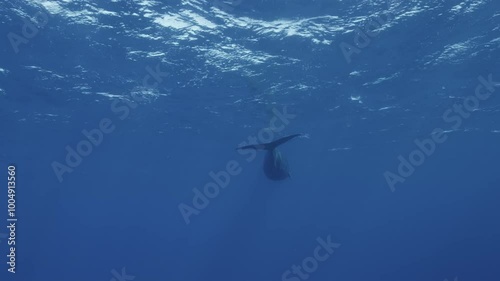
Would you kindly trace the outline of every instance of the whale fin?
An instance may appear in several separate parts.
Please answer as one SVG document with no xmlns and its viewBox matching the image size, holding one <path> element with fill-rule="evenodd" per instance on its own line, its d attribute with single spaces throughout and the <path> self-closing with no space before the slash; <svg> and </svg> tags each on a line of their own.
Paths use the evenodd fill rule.
<svg viewBox="0 0 500 281">
<path fill-rule="evenodd" d="M 265 150 L 272 150 L 276 148 L 278 146 L 296 137 L 302 135 L 300 134 L 295 134 L 285 137 L 281 138 L 275 141 L 269 143 L 261 144 L 249 145 L 237 148 L 237 150 L 240 149 L 246 149 Z"/>
</svg>

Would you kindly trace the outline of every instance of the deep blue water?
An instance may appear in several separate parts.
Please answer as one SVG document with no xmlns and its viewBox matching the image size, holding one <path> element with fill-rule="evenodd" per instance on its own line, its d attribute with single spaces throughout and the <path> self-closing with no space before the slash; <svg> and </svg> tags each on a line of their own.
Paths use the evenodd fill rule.
<svg viewBox="0 0 500 281">
<path fill-rule="evenodd" d="M 342 281 L 500 281 L 500 181 L 498 160 L 500 153 L 500 3 L 492 0 L 411 1 L 237 0 L 222 2 L 207 0 L 160 1 L 117 0 L 96 2 L 63 0 L 25 1 L 13 0 L 1 4 L 0 47 L 0 167 L 2 174 L 0 204 L 0 280 L 45 281 L 158 281 L 162 280 L 199 281 L 337 280 Z M 278 147 L 288 161 L 291 178 L 273 182 L 262 172 L 265 151 L 235 150 L 238 146 L 266 142 L 299 132 L 304 135 Z M 16 166 L 16 191 L 15 273 L 9 272 L 8 187 L 8 166 Z"/>
</svg>

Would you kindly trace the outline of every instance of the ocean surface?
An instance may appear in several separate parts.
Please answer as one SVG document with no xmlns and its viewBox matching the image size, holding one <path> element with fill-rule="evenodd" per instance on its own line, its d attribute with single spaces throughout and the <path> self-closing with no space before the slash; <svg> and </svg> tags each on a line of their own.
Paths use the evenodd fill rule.
<svg viewBox="0 0 500 281">
<path fill-rule="evenodd" d="M 121 0 L 99 1 L 77 0 L 6 0 L 0 8 L 0 281 L 299 281 L 500 281 L 500 2 L 496 0 L 308 0 Z M 268 179 L 263 170 L 266 150 L 236 150 L 240 146 L 265 143 L 294 134 L 301 135 L 281 145 L 272 165 L 290 174 L 285 180 Z"/>
</svg>

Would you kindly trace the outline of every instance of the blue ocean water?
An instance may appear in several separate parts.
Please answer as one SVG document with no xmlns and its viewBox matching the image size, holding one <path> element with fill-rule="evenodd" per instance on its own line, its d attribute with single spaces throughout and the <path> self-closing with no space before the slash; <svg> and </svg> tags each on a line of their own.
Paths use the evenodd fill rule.
<svg viewBox="0 0 500 281">
<path fill-rule="evenodd" d="M 500 2 L 491 0 L 409 1 L 388 0 L 312 1 L 284 0 L 180 0 L 176 1 L 132 0 L 92 1 L 80 0 L 8 0 L 1 5 L 0 76 L 0 167 L 2 175 L 0 198 L 0 280 L 45 281 L 169 281 L 272 281 L 328 280 L 351 281 L 500 281 L 500 181 L 498 160 L 500 156 Z M 268 142 L 296 133 L 303 134 L 277 148 L 288 162 L 290 178 L 276 182 L 265 177 L 262 167 L 266 151 L 236 150 L 239 146 Z"/>
</svg>

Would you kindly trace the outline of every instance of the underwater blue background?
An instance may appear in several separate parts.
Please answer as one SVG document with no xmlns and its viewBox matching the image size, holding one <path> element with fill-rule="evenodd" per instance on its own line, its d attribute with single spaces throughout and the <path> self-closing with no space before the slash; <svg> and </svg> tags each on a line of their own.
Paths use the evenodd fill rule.
<svg viewBox="0 0 500 281">
<path fill-rule="evenodd" d="M 341 244 L 307 276 L 307 280 L 372 281 L 500 280 L 500 165 L 500 88 L 496 83 L 490 95 L 464 117 L 454 112 L 453 123 L 442 116 L 475 94 L 479 76 L 500 82 L 500 3 L 492 0 L 430 1 L 303 1 L 293 0 L 235 1 L 186 0 L 178 1 L 123 0 L 103 1 L 67 0 L 13 1 L 2 2 L 0 22 L 0 170 L 14 163 L 17 168 L 16 274 L 8 273 L 6 236 L 0 236 L 0 280 L 47 281 L 189 280 L 195 281 L 306 280 L 295 274 L 282 275 L 312 255 L 321 239 Z M 294 115 L 282 129 L 271 134 L 274 139 L 298 132 L 305 135 L 279 147 L 290 165 L 291 179 L 278 182 L 268 180 L 262 171 L 263 151 L 250 160 L 234 148 L 266 133 L 277 111 Z M 398 176 L 399 154 L 406 159 L 419 148 L 414 142 L 432 139 L 435 128 L 442 128 L 446 137 L 403 182 L 397 182 L 392 190 L 386 179 L 387 171 Z M 193 207 L 194 193 L 215 180 L 209 174 L 226 170 L 228 163 L 237 163 L 239 170 L 209 203 L 187 222 L 179 210 L 180 203 Z M 74 149 L 87 138 L 82 131 L 96 130 L 107 117 L 114 131 L 103 134 L 100 144 L 59 179 L 53 163 L 67 166 L 67 147 Z M 0 221 L 7 225 L 7 178 L 2 183 Z M 367 32 L 365 28 L 375 21 L 380 24 Z M 346 56 L 346 45 L 357 50 Z M 125 271 L 128 279 L 116 277 Z"/>
</svg>

